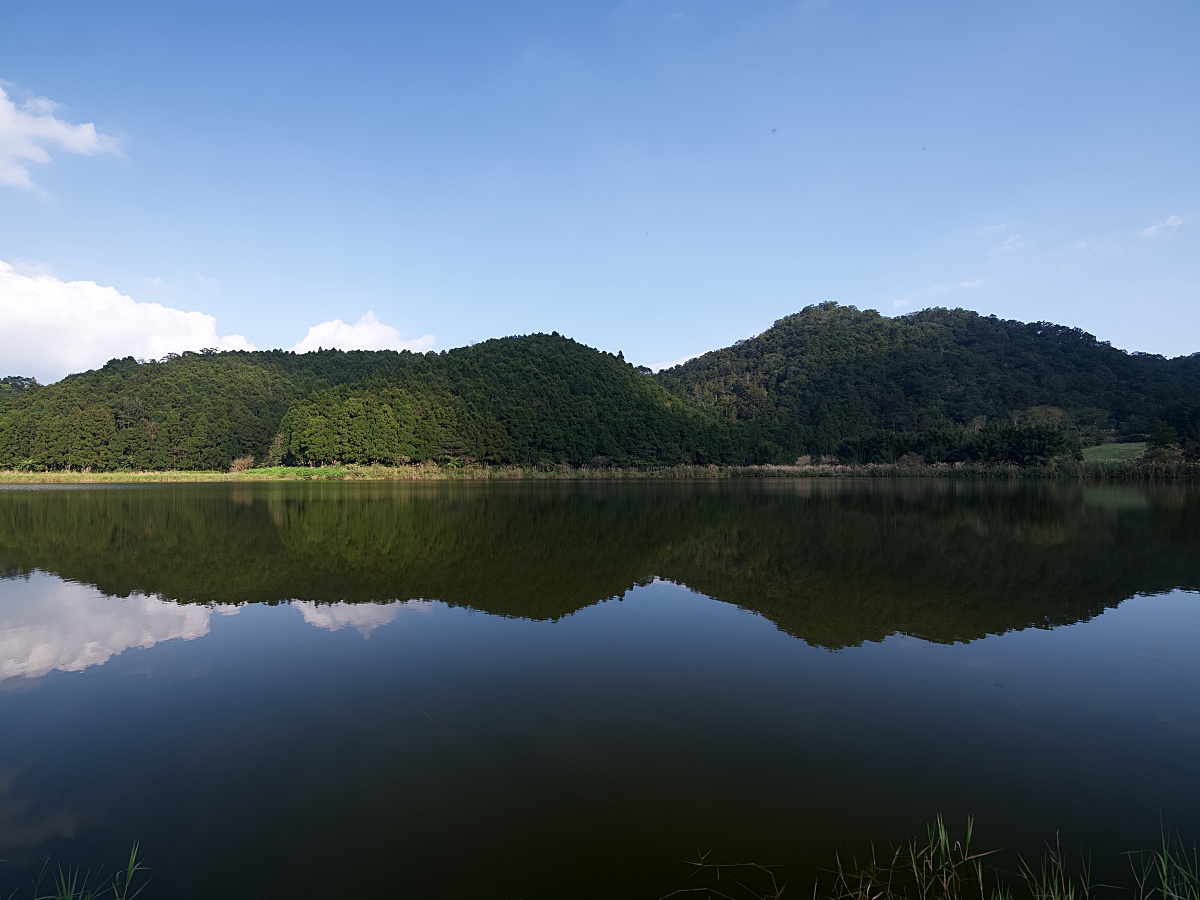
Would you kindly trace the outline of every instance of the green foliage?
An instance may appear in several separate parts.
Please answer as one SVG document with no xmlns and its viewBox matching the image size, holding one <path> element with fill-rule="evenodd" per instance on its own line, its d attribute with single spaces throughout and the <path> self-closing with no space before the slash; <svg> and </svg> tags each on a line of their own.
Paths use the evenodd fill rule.
<svg viewBox="0 0 1200 900">
<path fill-rule="evenodd" d="M 804 456 L 853 463 L 973 463 L 1030 466 L 1078 458 L 1081 445 L 1148 436 L 1159 463 L 1200 457 L 1200 356 L 1171 360 L 1119 351 L 1083 332 L 1043 323 L 1006 322 L 960 310 L 929 309 L 896 320 L 827 302 L 781 320 L 763 334 L 656 375 L 556 334 L 503 338 L 438 354 L 357 351 L 189 353 L 143 364 L 129 356 L 46 387 L 17 375 L 0 380 L 0 468 L 43 470 L 224 470 L 247 456 L 264 466 L 397 465 L 426 462 L 544 467 L 639 467 L 690 464 L 784 464 Z"/>
<path fill-rule="evenodd" d="M 929 309 L 896 319 L 827 302 L 785 318 L 759 336 L 708 354 L 656 376 L 663 385 L 728 421 L 742 424 L 750 436 L 744 443 L 753 462 L 785 462 L 798 455 L 835 455 L 852 462 L 890 462 L 911 451 L 929 462 L 981 461 L 1026 463 L 1056 456 L 1072 457 L 1081 443 L 1099 443 L 1109 436 L 1143 437 L 1154 414 L 1200 422 L 1200 371 L 1200 355 L 1172 360 L 1117 350 L 1082 331 L 1051 324 L 1004 321 L 963 310 Z"/>
<path fill-rule="evenodd" d="M 263 465 L 398 464 L 426 461 L 540 466 L 605 464 L 637 466 L 719 462 L 729 456 L 728 428 L 684 402 L 619 359 L 557 336 L 534 335 L 493 341 L 443 354 L 323 351 L 299 356 L 283 352 L 194 354 L 142 365 L 129 357 L 36 391 L 23 391 L 0 407 L 0 468 L 226 470 L 234 459 L 251 456 Z"/>
<path fill-rule="evenodd" d="M 139 877 L 149 870 L 139 857 L 139 846 L 135 841 L 125 864 L 111 875 L 86 871 L 75 865 L 57 865 L 51 875 L 49 859 L 44 860 L 39 870 L 31 875 L 29 895 L 16 891 L 5 895 L 5 900 L 18 900 L 27 896 L 32 900 L 133 900 L 140 895 L 146 886 L 146 881 Z M 46 893 L 45 885 L 48 880 L 50 893 Z"/>
</svg>

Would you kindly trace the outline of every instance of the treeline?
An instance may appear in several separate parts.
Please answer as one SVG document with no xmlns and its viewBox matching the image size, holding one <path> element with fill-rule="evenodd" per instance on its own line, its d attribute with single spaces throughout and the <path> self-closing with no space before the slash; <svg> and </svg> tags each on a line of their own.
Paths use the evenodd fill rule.
<svg viewBox="0 0 1200 900">
<path fill-rule="evenodd" d="M 223 469 L 233 464 L 284 465 L 441 463 L 446 464 L 617 466 L 791 463 L 804 457 L 845 462 L 984 463 L 1036 464 L 1077 455 L 1081 446 L 1116 439 L 1149 440 L 1158 452 L 1200 458 L 1200 354 L 1172 360 L 1117 350 L 1074 328 L 1003 321 L 960 310 L 928 310 L 893 319 L 828 302 L 781 320 L 765 333 L 657 375 L 556 334 L 505 338 L 440 353 L 361 351 L 188 353 L 147 364 L 128 357 L 46 387 L 21 375 L 0 379 L 0 469 Z"/>
</svg>

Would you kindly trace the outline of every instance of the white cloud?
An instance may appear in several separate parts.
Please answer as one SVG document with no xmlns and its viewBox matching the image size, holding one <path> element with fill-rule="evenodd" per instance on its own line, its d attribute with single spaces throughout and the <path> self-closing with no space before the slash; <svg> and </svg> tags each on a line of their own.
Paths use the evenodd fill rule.
<svg viewBox="0 0 1200 900">
<path fill-rule="evenodd" d="M 120 144 L 116 138 L 99 133 L 93 123 L 71 124 L 57 116 L 58 105 L 45 97 L 32 97 L 20 103 L 15 102 L 0 84 L 0 184 L 30 190 L 35 187 L 29 172 L 28 164 L 48 164 L 53 160 L 46 146 L 57 146 L 67 152 L 84 155 L 120 154 Z"/>
<path fill-rule="evenodd" d="M 982 286 L 984 279 L 981 277 L 973 280 L 960 282 L 957 287 L 964 289 L 973 289 Z"/>
<path fill-rule="evenodd" d="M 115 357 L 159 358 L 168 353 L 214 347 L 226 350 L 255 349 L 242 335 L 218 335 L 215 316 L 137 301 L 111 287 L 102 286 L 90 281 L 63 281 L 50 274 L 24 274 L 6 262 L 0 261 L 0 355 L 7 374 L 31 375 L 50 383 L 70 373 L 95 368 Z"/>
<path fill-rule="evenodd" d="M 664 362 L 652 363 L 647 367 L 656 372 L 671 368 L 685 363 L 700 356 L 702 354 L 693 354 L 670 361 Z"/>
<path fill-rule="evenodd" d="M 1176 215 L 1169 215 L 1167 218 L 1143 229 L 1140 233 L 1143 238 L 1152 238 L 1161 233 L 1172 231 L 1180 226 L 1184 223 L 1184 219 Z"/>
<path fill-rule="evenodd" d="M 371 310 L 353 324 L 348 324 L 339 319 L 323 322 L 311 327 L 303 339 L 290 349 L 298 353 L 315 351 L 319 348 L 349 350 L 409 350 L 420 353 L 434 348 L 435 337 L 429 334 L 413 339 L 404 339 L 397 329 L 380 321 Z"/>
</svg>

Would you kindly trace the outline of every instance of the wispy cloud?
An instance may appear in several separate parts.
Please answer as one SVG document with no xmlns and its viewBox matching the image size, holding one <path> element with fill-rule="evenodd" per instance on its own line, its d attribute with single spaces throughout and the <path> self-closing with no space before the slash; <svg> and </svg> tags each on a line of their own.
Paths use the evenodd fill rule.
<svg viewBox="0 0 1200 900">
<path fill-rule="evenodd" d="M 1179 216 L 1175 215 L 1169 215 L 1168 217 L 1141 230 L 1140 234 L 1144 238 L 1153 238 L 1163 233 L 1173 231 L 1183 224 L 1185 220 Z"/>
<path fill-rule="evenodd" d="M 891 305 L 895 308 L 902 308 L 922 303 L 940 295 L 959 290 L 971 290 L 981 287 L 985 280 L 980 277 L 975 279 L 962 281 L 955 283 L 938 283 L 893 300 Z"/>
<path fill-rule="evenodd" d="M 693 354 L 670 361 L 664 362 L 652 363 L 647 367 L 656 372 L 675 367 L 696 358 L 702 354 Z"/>
<path fill-rule="evenodd" d="M 55 146 L 66 152 L 83 155 L 120 154 L 120 142 L 114 137 L 100 133 L 93 123 L 73 124 L 59 117 L 59 105 L 47 98 L 34 96 L 18 103 L 10 97 L 4 85 L 0 83 L 0 185 L 31 190 L 35 188 L 29 169 L 30 164 L 49 164 L 53 159 L 47 147 Z"/>
<path fill-rule="evenodd" d="M 314 351 L 319 348 L 349 350 L 407 350 L 422 352 L 433 349 L 436 341 L 433 335 L 427 334 L 415 339 L 405 339 L 397 329 L 380 321 L 372 311 L 368 311 L 355 323 L 349 324 L 337 319 L 320 323 L 311 327 L 305 336 L 290 349 L 298 353 Z"/>
<path fill-rule="evenodd" d="M 32 276 L 53 274 L 53 267 L 48 262 L 37 260 L 17 258 L 12 260 L 10 264 L 14 271 L 22 275 Z"/>
<path fill-rule="evenodd" d="M 1011 234 L 998 244 L 993 247 L 993 253 L 1002 254 L 1010 253 L 1020 249 L 1027 245 L 1021 234 Z"/>
</svg>

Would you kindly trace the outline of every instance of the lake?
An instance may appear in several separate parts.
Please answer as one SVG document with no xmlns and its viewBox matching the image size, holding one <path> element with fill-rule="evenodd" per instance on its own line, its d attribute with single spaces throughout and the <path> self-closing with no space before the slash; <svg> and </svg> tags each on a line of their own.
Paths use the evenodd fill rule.
<svg viewBox="0 0 1200 900">
<path fill-rule="evenodd" d="M 93 868 L 122 861 L 136 840 L 154 873 L 144 897 L 657 897 L 692 884 L 685 858 L 776 864 L 800 897 L 838 860 L 906 842 L 940 813 L 957 828 L 972 814 L 978 844 L 1036 856 L 1047 839 L 1094 853 L 1098 872 L 1127 865 L 1120 852 L 1157 845 L 1161 822 L 1195 842 L 1200 832 L 1200 491 L 1195 487 L 936 480 L 764 479 L 701 482 L 291 483 L 0 489 L 0 860 L 0 888 L 19 886 L 44 856 Z"/>
</svg>

